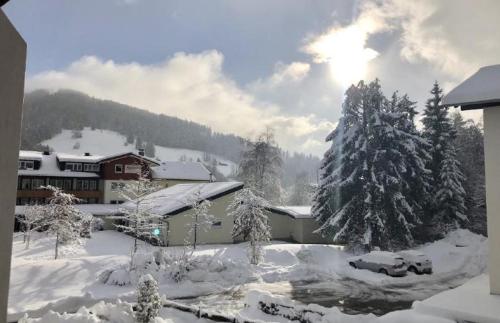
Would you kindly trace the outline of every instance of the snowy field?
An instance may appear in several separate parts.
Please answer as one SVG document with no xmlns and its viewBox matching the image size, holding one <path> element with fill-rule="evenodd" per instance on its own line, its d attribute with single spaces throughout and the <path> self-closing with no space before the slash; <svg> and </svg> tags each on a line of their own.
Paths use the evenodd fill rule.
<svg viewBox="0 0 500 323">
<path fill-rule="evenodd" d="M 487 241 L 484 237 L 462 230 L 450 233 L 445 239 L 420 247 L 433 261 L 435 275 L 409 275 L 402 278 L 394 278 L 363 270 L 356 270 L 347 265 L 346 260 L 350 255 L 335 246 L 273 243 L 265 247 L 264 261 L 257 266 L 249 265 L 246 255 L 245 244 L 200 246 L 194 254 L 201 265 L 189 272 L 186 279 L 180 283 L 164 279 L 160 285 L 160 293 L 168 299 L 191 298 L 187 303 L 198 304 L 202 302 L 215 310 L 256 319 L 262 314 L 242 306 L 245 302 L 245 296 L 253 294 L 253 290 L 262 290 L 261 296 L 270 291 L 286 300 L 297 299 L 293 289 L 295 285 L 308 281 L 332 288 L 345 289 L 344 293 L 352 293 L 351 298 L 381 299 L 389 302 L 402 299 L 408 301 L 421 300 L 441 291 L 458 285 L 486 270 Z M 33 241 L 30 250 L 25 250 L 21 238 L 14 239 L 9 306 L 9 321 L 17 320 L 28 310 L 33 317 L 41 316 L 49 310 L 75 312 L 83 305 L 90 307 L 100 300 L 110 302 L 100 310 L 106 311 L 119 299 L 131 302 L 135 301 L 135 285 L 122 286 L 106 285 L 98 280 L 100 272 L 112 268 L 127 267 L 133 241 L 130 237 L 114 231 L 95 232 L 93 237 L 84 244 L 76 246 L 66 246 L 62 248 L 60 260 L 52 260 L 54 239 L 43 234 Z M 352 316 L 340 312 L 338 308 L 328 309 L 330 315 L 341 315 L 344 322 L 353 317 L 353 322 L 370 322 L 378 319 L 373 314 Z M 161 316 L 179 316 L 173 322 L 193 322 L 175 311 L 165 309 Z M 141 252 L 154 251 L 154 246 L 142 246 Z M 168 253 L 178 253 L 180 248 L 166 248 Z M 385 319 L 399 314 L 391 313 L 381 317 Z M 314 303 L 314 299 L 309 300 L 301 303 Z M 47 322 L 58 322 L 52 317 Z M 89 319 L 81 322 L 98 322 Z M 232 309 L 224 306 L 231 303 Z"/>
<path fill-rule="evenodd" d="M 72 138 L 72 130 L 64 130 L 59 134 L 48 140 L 44 141 L 40 144 L 47 145 L 52 148 L 57 152 L 62 152 L 71 154 L 82 155 L 87 152 L 96 155 L 107 155 L 135 151 L 135 146 L 132 144 L 125 146 L 126 137 L 113 131 L 97 129 L 96 130 L 86 127 L 81 132 L 83 138 Z M 156 157 L 163 161 L 178 161 L 183 155 L 189 160 L 195 161 L 198 159 L 203 160 L 204 152 L 190 149 L 171 148 L 155 145 L 155 149 Z M 225 176 L 230 176 L 236 167 L 235 163 L 219 156 L 214 155 L 215 158 L 224 165 L 218 164 L 217 170 Z M 80 148 L 73 149 L 78 142 Z"/>
</svg>

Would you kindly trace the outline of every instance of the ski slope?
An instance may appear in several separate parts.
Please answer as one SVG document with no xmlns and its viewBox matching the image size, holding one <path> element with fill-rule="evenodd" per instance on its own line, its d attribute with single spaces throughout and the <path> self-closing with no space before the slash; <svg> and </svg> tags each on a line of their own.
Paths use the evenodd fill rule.
<svg viewBox="0 0 500 323">
<path fill-rule="evenodd" d="M 50 146 L 54 151 L 75 154 L 83 154 L 87 152 L 96 155 L 107 155 L 128 152 L 137 152 L 134 144 L 126 144 L 126 137 L 113 131 L 98 129 L 93 130 L 88 127 L 81 130 L 82 138 L 72 138 L 72 130 L 64 130 L 59 134 L 48 140 L 43 141 L 41 144 Z M 194 161 L 203 160 L 204 152 L 196 150 L 177 148 L 172 148 L 155 145 L 156 158 L 162 161 L 177 161 L 183 158 Z M 216 155 L 212 155 L 218 162 L 217 170 L 229 178 L 238 165 L 231 161 Z M 75 146 L 78 142 L 79 147 Z"/>
</svg>

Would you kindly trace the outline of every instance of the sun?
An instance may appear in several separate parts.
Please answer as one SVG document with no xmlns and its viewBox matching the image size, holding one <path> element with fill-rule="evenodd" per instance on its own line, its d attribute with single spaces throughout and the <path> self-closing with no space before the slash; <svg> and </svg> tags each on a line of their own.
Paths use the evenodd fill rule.
<svg viewBox="0 0 500 323">
<path fill-rule="evenodd" d="M 333 79 L 344 88 L 365 78 L 367 74 L 369 62 L 378 56 L 378 52 L 370 48 L 366 48 L 367 32 L 355 25 L 349 27 L 334 29 L 316 39 L 313 43 L 308 46 L 307 51 L 315 55 L 315 60 L 319 62 L 328 62 Z"/>
</svg>

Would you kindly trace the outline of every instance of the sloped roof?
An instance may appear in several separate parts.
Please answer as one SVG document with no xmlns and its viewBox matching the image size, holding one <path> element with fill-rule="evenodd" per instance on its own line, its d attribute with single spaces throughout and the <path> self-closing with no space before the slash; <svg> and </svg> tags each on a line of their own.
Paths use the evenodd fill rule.
<svg viewBox="0 0 500 323">
<path fill-rule="evenodd" d="M 168 188 L 163 189 L 148 195 L 141 204 L 140 207 L 154 214 L 165 216 L 177 214 L 186 210 L 190 209 L 194 201 L 213 200 L 243 188 L 243 183 L 239 182 L 215 182 L 211 183 L 183 184 L 178 184 Z M 135 207 L 132 202 L 127 202 L 121 205 L 124 208 L 130 208 Z"/>
<path fill-rule="evenodd" d="M 103 156 L 93 155 L 88 156 L 82 155 L 76 155 L 64 153 L 56 153 L 56 155 L 59 160 L 59 161 L 66 162 L 80 162 L 95 163 L 99 162 L 104 158 Z"/>
<path fill-rule="evenodd" d="M 460 106 L 463 110 L 474 109 L 478 109 L 495 106 L 500 106 L 500 64 L 498 65 L 494 65 L 482 67 L 474 74 L 460 84 L 443 97 L 442 105 L 447 106 Z"/>
<path fill-rule="evenodd" d="M 41 161 L 43 158 L 43 153 L 38 151 L 30 151 L 23 150 L 19 151 L 19 159 L 26 160 L 36 160 Z"/>
<path fill-rule="evenodd" d="M 274 211 L 278 213 L 284 213 L 294 218 L 311 218 L 311 206 L 275 206 L 268 208 L 272 211 Z"/>
<path fill-rule="evenodd" d="M 23 170 L 18 170 L 18 175 L 33 176 L 43 176 L 66 177 L 75 177 L 96 178 L 100 176 L 96 173 L 90 172 L 82 172 L 65 170 L 61 170 L 58 165 L 57 159 L 57 155 L 53 153 L 49 155 L 45 155 L 42 153 L 34 154 L 38 152 L 28 151 L 29 152 L 20 151 L 20 156 L 29 156 L 37 158 L 33 160 L 40 160 L 41 164 L 40 169 L 34 170 L 25 169 Z M 22 157 L 28 159 L 34 159 L 32 158 Z"/>
<path fill-rule="evenodd" d="M 152 176 L 155 179 L 173 179 L 194 180 L 198 180 L 211 181 L 211 173 L 202 163 L 198 162 L 169 161 L 168 161 L 166 162 L 162 162 L 160 166 L 156 166 L 151 168 Z"/>
</svg>

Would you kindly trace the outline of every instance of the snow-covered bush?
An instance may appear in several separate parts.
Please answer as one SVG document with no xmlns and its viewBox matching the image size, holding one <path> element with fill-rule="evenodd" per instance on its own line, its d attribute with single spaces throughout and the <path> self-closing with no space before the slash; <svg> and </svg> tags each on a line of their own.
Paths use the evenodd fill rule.
<svg viewBox="0 0 500 323">
<path fill-rule="evenodd" d="M 120 269 L 113 270 L 109 273 L 108 277 L 105 282 L 106 284 L 111 285 L 124 286 L 132 284 L 131 279 L 130 271 L 125 268 L 118 268 Z"/>
<path fill-rule="evenodd" d="M 102 218 L 94 218 L 92 225 L 92 232 L 101 231 L 105 230 L 104 229 L 105 222 L 104 221 Z"/>
<path fill-rule="evenodd" d="M 137 296 L 138 298 L 137 303 L 136 318 L 139 323 L 148 323 L 153 322 L 154 318 L 156 318 L 162 305 L 160 296 L 158 291 L 158 287 L 157 283 L 151 275 L 147 274 L 142 276 L 140 280 L 138 285 Z"/>
<path fill-rule="evenodd" d="M 93 226 L 94 218 L 92 214 L 83 214 L 81 218 L 80 227 L 80 236 L 83 238 L 91 238 L 91 234 Z"/>
</svg>

